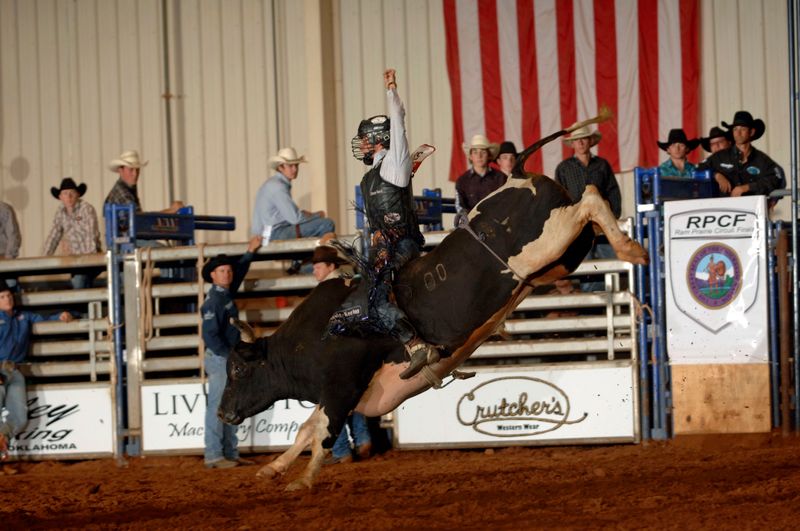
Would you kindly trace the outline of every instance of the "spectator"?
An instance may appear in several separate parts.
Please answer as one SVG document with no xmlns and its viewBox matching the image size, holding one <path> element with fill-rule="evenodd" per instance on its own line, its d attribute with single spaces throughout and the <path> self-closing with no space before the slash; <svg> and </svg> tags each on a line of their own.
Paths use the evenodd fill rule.
<svg viewBox="0 0 800 531">
<path fill-rule="evenodd" d="M 303 155 L 298 157 L 294 147 L 280 149 L 277 154 L 269 159 L 270 169 L 277 170 L 275 174 L 264 182 L 257 192 L 253 214 L 251 231 L 251 235 L 264 235 L 265 230 L 270 232 L 271 239 L 283 240 L 317 236 L 329 239 L 334 236 L 335 224 L 331 219 L 325 217 L 325 211 L 311 213 L 299 209 L 291 196 L 292 182 L 299 176 L 299 164 L 307 162 Z"/>
<path fill-rule="evenodd" d="M 87 188 L 83 182 L 78 186 L 72 178 L 67 177 L 62 180 L 59 188 L 51 187 L 51 195 L 62 202 L 55 214 L 52 227 L 44 245 L 44 255 L 51 256 L 63 241 L 63 254 L 70 255 L 91 254 L 101 252 L 100 236 L 97 217 L 94 209 L 89 203 L 82 200 Z M 72 275 L 71 281 L 74 289 L 79 289 L 91 287 L 95 274 L 80 273 Z"/>
<path fill-rule="evenodd" d="M 4 202 L 0 201 L 0 259 L 13 259 L 18 257 L 21 243 L 21 236 L 15 212 L 12 206 Z M 6 281 L 10 287 L 17 288 L 17 280 L 8 278 Z"/>
<path fill-rule="evenodd" d="M 701 144 L 704 150 L 712 154 L 722 150 L 730 148 L 732 144 L 732 137 L 730 133 L 722 130 L 721 128 L 715 126 L 710 129 L 708 137 L 704 137 L 700 139 Z"/>
<path fill-rule="evenodd" d="M 105 203 L 122 205 L 135 204 L 135 212 L 141 212 L 142 209 L 138 195 L 137 185 L 140 177 L 141 169 L 147 165 L 149 161 L 141 162 L 137 151 L 124 151 L 118 158 L 113 160 L 108 164 L 111 171 L 119 174 L 119 178 L 105 199 Z M 185 205 L 180 201 L 174 201 L 171 206 L 161 211 L 164 213 L 175 213 Z"/>
<path fill-rule="evenodd" d="M 202 324 L 202 337 L 206 349 L 204 363 L 205 372 L 208 378 L 208 390 L 204 429 L 204 463 L 206 468 L 228 468 L 240 465 L 250 465 L 255 463 L 239 457 L 238 448 L 237 426 L 225 424 L 218 418 L 217 413 L 227 379 L 227 361 L 230 351 L 239 342 L 240 333 L 230 322 L 231 318 L 238 319 L 238 309 L 233 298 L 248 271 L 255 252 L 261 245 L 261 236 L 254 236 L 249 241 L 246 253 L 237 262 L 225 255 L 219 255 L 209 260 L 202 270 L 203 279 L 212 285 L 201 308 Z"/>
<path fill-rule="evenodd" d="M 513 142 L 507 141 L 503 141 L 500 145 L 496 162 L 500 170 L 507 178 L 511 176 L 513 168 L 518 156 L 518 153 Z"/>
<path fill-rule="evenodd" d="M 688 140 L 683 129 L 671 129 L 669 133 L 667 142 L 656 141 L 659 147 L 668 153 L 669 158 L 659 166 L 660 175 L 663 177 L 686 177 L 691 178 L 696 168 L 695 165 L 687 160 L 688 153 L 694 150 L 700 143 L 699 139 Z"/>
<path fill-rule="evenodd" d="M 732 133 L 734 145 L 713 154 L 699 166 L 700 170 L 711 169 L 722 194 L 734 197 L 745 195 L 767 195 L 774 190 L 786 187 L 783 169 L 765 154 L 752 146 L 752 142 L 760 138 L 765 133 L 765 123 L 760 119 L 753 119 L 751 113 L 744 111 L 737 111 L 730 125 L 723 121 L 722 125 Z"/>
<path fill-rule="evenodd" d="M 555 180 L 566 189 L 571 199 L 575 203 L 580 200 L 587 185 L 591 184 L 596 186 L 603 198 L 608 202 L 615 217 L 619 218 L 621 214 L 621 196 L 618 184 L 610 164 L 606 160 L 591 153 L 591 148 L 597 145 L 602 138 L 600 131 L 591 131 L 587 125 L 573 131 L 571 135 L 565 138 L 564 142 L 572 147 L 574 155 L 559 163 L 555 171 Z M 603 259 L 612 259 L 616 256 L 610 244 L 596 242 L 586 258 Z M 600 282 L 582 283 L 581 289 L 585 291 L 603 291 L 604 283 Z"/>
<path fill-rule="evenodd" d="M 507 176 L 501 172 L 490 167 L 489 163 L 497 157 L 499 150 L 499 145 L 490 142 L 484 135 L 479 134 L 473 136 L 469 144 L 464 144 L 464 149 L 472 167 L 459 177 L 456 182 L 456 226 L 460 217 L 468 214 L 481 200 L 506 183 Z"/>
<path fill-rule="evenodd" d="M 8 459 L 8 441 L 21 432 L 27 423 L 27 395 L 24 375 L 19 371 L 18 366 L 27 356 L 33 323 L 49 320 L 73 321 L 72 315 L 65 311 L 47 318 L 35 313 L 16 309 L 14 296 L 9 287 L 4 281 L 0 280 L 0 409 L 5 407 L 8 414 L 5 421 L 0 422 L 0 460 Z"/>
<path fill-rule="evenodd" d="M 332 449 L 332 454 L 328 464 L 334 464 L 351 462 L 353 458 L 350 437 L 352 437 L 356 452 L 360 459 L 364 460 L 369 458 L 372 446 L 371 439 L 365 416 L 354 411 L 348 418 Z M 315 248 L 311 261 L 313 265 L 313 273 L 316 280 L 320 282 L 340 277 L 340 265 L 347 263 L 340 258 L 334 248 L 327 246 L 319 246 Z"/>
</svg>

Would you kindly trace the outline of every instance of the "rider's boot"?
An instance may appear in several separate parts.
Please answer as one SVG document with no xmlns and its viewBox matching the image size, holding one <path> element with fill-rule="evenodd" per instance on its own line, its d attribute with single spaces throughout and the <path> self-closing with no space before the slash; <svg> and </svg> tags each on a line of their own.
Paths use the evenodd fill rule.
<svg viewBox="0 0 800 531">
<path fill-rule="evenodd" d="M 410 365 L 400 374 L 400 378 L 405 380 L 411 378 L 419 372 L 426 366 L 437 362 L 440 358 L 440 354 L 436 348 L 418 338 L 415 338 L 405 344 L 406 350 L 410 358 Z"/>
</svg>

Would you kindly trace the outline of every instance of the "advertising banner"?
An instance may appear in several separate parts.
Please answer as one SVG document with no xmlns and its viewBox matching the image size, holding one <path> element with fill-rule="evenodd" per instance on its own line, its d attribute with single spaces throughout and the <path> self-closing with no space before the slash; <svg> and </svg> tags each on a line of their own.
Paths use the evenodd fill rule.
<svg viewBox="0 0 800 531">
<path fill-rule="evenodd" d="M 395 411 L 395 438 L 399 447 L 437 446 L 442 447 L 501 446 L 558 442 L 631 441 L 638 439 L 634 373 L 630 362 L 592 363 L 486 368 L 478 368 L 475 378 L 456 381 L 440 390 L 426 392 L 407 401 Z"/>
<path fill-rule="evenodd" d="M 113 454 L 115 425 L 113 419 L 111 393 L 113 389 L 106 383 L 103 387 L 87 388 L 63 387 L 29 387 L 27 392 L 29 420 L 24 430 L 10 441 L 9 447 L 12 458 L 69 457 L 107 456 Z"/>
<path fill-rule="evenodd" d="M 202 451 L 204 447 L 204 422 L 206 407 L 206 396 L 203 391 L 202 384 L 193 383 L 146 385 L 142 387 L 142 443 L 144 452 L 158 452 L 176 450 L 191 450 Z M 292 444 L 300 427 L 312 413 L 315 405 L 294 400 L 282 400 L 266 411 L 244 421 L 237 430 L 240 442 L 239 449 L 245 451 L 252 449 L 283 450 Z"/>
<path fill-rule="evenodd" d="M 667 337 L 668 354 L 672 364 L 743 363 L 766 363 L 768 359 L 768 305 L 766 272 L 766 198 L 762 196 L 666 202 L 664 207 Z"/>
</svg>

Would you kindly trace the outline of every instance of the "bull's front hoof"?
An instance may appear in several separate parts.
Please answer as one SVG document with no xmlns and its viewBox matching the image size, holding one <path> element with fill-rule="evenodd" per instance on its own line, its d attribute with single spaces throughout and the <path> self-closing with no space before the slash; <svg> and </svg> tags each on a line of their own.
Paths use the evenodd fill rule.
<svg viewBox="0 0 800 531">
<path fill-rule="evenodd" d="M 311 482 L 304 478 L 300 478 L 288 484 L 285 489 L 287 492 L 296 491 L 304 489 L 310 489 L 312 485 Z"/>
<path fill-rule="evenodd" d="M 638 243 L 631 240 L 627 242 L 624 246 L 618 253 L 618 258 L 629 262 L 636 265 L 647 265 L 649 262 L 649 255 Z"/>
<path fill-rule="evenodd" d="M 272 467 L 270 465 L 266 465 L 259 470 L 256 475 L 257 478 L 262 479 L 268 480 L 273 479 L 279 475 L 278 471 L 277 471 Z"/>
</svg>

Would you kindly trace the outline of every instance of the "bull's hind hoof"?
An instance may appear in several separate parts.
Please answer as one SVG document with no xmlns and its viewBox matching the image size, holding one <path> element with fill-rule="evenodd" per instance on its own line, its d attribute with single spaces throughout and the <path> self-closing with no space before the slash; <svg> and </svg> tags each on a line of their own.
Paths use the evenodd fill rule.
<svg viewBox="0 0 800 531">
<path fill-rule="evenodd" d="M 304 489 L 310 489 L 312 485 L 311 482 L 304 478 L 300 478 L 288 484 L 285 489 L 287 492 L 296 491 Z"/>
<path fill-rule="evenodd" d="M 256 477 L 260 479 L 273 479 L 280 475 L 274 468 L 269 465 L 266 465 L 257 472 Z"/>
</svg>

